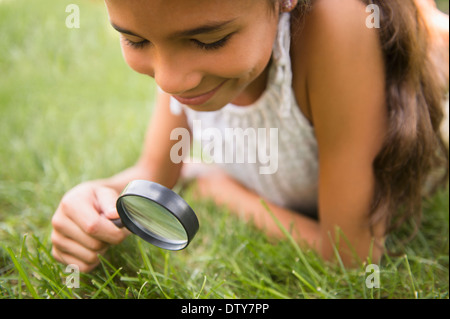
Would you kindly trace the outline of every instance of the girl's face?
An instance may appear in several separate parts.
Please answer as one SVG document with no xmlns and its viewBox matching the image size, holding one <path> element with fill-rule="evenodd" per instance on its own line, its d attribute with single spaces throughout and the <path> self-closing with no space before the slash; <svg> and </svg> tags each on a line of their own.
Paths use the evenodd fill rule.
<svg viewBox="0 0 450 319">
<path fill-rule="evenodd" d="M 111 24 L 121 33 L 121 43 L 123 54 L 128 65 L 136 71 L 154 77 L 159 87 L 182 103 L 197 111 L 215 111 L 231 102 L 241 106 L 253 103 L 264 92 L 267 76 L 267 70 L 277 29 L 278 15 L 267 0 L 105 0 L 107 6 Z"/>
</svg>

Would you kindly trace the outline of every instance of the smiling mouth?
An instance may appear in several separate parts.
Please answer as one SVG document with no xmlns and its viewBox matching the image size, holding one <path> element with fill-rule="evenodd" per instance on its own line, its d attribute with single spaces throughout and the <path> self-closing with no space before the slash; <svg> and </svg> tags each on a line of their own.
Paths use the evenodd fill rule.
<svg viewBox="0 0 450 319">
<path fill-rule="evenodd" d="M 201 105 L 205 103 L 211 99 L 215 94 L 223 85 L 226 81 L 224 81 L 214 89 L 208 92 L 198 95 L 190 97 L 180 96 L 174 95 L 173 97 L 181 103 L 181 104 L 195 106 Z"/>
</svg>

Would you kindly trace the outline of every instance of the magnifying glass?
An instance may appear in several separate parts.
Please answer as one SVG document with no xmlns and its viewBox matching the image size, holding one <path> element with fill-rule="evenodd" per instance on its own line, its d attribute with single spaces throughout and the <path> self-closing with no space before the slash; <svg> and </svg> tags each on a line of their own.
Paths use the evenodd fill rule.
<svg viewBox="0 0 450 319">
<path fill-rule="evenodd" d="M 163 249 L 172 250 L 180 250 L 186 248 L 192 240 L 197 232 L 199 227 L 199 223 L 197 217 L 191 207 L 176 193 L 160 184 L 144 180 L 134 180 L 128 184 L 122 192 L 117 200 L 116 205 L 120 218 L 111 221 L 118 227 L 125 227 L 133 233 L 139 236 L 148 242 Z"/>
</svg>

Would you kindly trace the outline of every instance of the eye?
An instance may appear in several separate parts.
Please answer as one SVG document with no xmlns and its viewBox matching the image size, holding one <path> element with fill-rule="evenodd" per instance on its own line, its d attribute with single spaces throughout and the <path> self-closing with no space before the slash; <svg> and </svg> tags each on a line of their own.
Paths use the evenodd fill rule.
<svg viewBox="0 0 450 319">
<path fill-rule="evenodd" d="M 215 42 L 209 43 L 205 43 L 200 41 L 196 39 L 191 39 L 192 42 L 199 48 L 203 50 L 216 50 L 221 48 L 224 47 L 233 34 L 230 34 Z"/>
<path fill-rule="evenodd" d="M 132 41 L 129 39 L 125 37 L 122 37 L 122 38 L 128 46 L 129 46 L 135 49 L 139 49 L 143 48 L 150 43 L 148 40 L 143 40 L 138 42 Z"/>
</svg>

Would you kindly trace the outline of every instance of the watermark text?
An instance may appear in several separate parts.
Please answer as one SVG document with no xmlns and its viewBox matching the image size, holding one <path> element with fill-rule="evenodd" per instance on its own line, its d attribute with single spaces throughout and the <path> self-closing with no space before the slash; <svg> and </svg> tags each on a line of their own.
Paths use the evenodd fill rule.
<svg viewBox="0 0 450 319">
<path fill-rule="evenodd" d="M 176 164 L 183 162 L 202 163 L 216 163 L 220 164 L 243 163 L 259 164 L 259 174 L 274 174 L 278 169 L 278 128 L 226 128 L 222 130 L 214 127 L 202 129 L 202 124 L 200 120 L 194 120 L 192 129 L 193 135 L 193 140 L 188 130 L 184 128 L 177 128 L 171 131 L 170 139 L 177 142 L 173 145 L 170 154 L 171 161 Z M 191 156 L 191 140 L 200 142 L 193 144 L 193 154 L 197 154 L 200 156 Z"/>
<path fill-rule="evenodd" d="M 366 279 L 365 283 L 367 288 L 370 289 L 376 288 L 380 288 L 380 273 L 379 266 L 374 264 L 371 264 L 366 267 L 365 271 L 367 276 Z"/>
<path fill-rule="evenodd" d="M 371 14 L 366 18 L 366 27 L 370 29 L 375 28 L 380 28 L 380 9 L 378 5 L 374 4 L 371 4 L 366 7 L 366 12 Z"/>
<path fill-rule="evenodd" d="M 68 273 L 68 275 L 65 282 L 67 288 L 79 288 L 80 286 L 80 271 L 78 266 L 74 264 L 70 264 L 65 268 L 65 273 Z"/>
<path fill-rule="evenodd" d="M 67 28 L 71 29 L 76 28 L 76 29 L 80 28 L 80 10 L 78 5 L 74 4 L 70 4 L 66 6 L 65 12 L 70 14 L 66 17 L 65 23 Z"/>
</svg>

